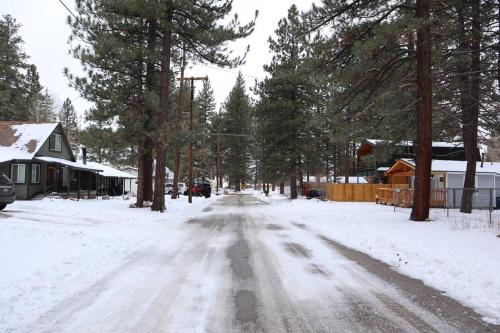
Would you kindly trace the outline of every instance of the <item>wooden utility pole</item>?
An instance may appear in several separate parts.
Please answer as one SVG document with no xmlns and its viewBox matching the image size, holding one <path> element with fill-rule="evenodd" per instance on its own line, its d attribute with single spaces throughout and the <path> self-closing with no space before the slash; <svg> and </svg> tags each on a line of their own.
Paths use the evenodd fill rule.
<svg viewBox="0 0 500 333">
<path fill-rule="evenodd" d="M 182 122 L 184 102 L 184 76 L 185 66 L 186 60 L 185 49 L 183 49 L 183 55 L 181 68 L 181 72 L 179 92 L 178 110 L 177 117 L 177 134 L 180 135 L 182 128 Z M 178 191 L 179 191 L 178 187 L 180 167 L 180 143 L 176 141 L 175 154 L 175 163 L 173 184 L 172 190 L 171 199 L 177 199 L 179 194 Z"/>
<path fill-rule="evenodd" d="M 194 102 L 194 80 L 208 80 L 208 76 L 204 77 L 194 77 L 180 78 L 181 82 L 181 85 L 183 85 L 183 80 L 190 80 L 191 86 L 190 110 L 189 121 L 189 140 L 188 161 L 189 165 L 188 180 L 188 202 L 192 204 L 192 197 L 193 175 L 193 149 L 192 138 L 193 124 Z"/>
</svg>

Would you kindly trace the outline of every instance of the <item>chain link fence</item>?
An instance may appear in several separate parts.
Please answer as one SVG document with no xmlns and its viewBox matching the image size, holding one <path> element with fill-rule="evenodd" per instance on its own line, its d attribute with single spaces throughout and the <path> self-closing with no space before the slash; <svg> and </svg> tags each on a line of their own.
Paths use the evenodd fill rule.
<svg viewBox="0 0 500 333">
<path fill-rule="evenodd" d="M 500 210 L 500 188 L 446 188 L 442 189 L 432 189 L 430 201 L 432 208 L 441 208 L 446 210 L 448 218 L 451 210 L 461 209 L 463 195 L 471 195 L 471 206 L 473 211 L 484 211 L 488 213 L 488 217 L 489 223 L 493 223 L 495 210 Z M 394 205 L 394 208 L 399 207 L 407 208 L 412 207 L 413 203 L 414 189 L 393 189 L 385 198 L 386 204 Z"/>
</svg>

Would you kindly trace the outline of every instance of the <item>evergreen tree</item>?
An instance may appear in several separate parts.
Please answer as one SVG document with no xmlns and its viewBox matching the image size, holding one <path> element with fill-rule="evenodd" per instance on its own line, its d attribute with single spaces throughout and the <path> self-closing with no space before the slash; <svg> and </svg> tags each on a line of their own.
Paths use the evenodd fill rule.
<svg viewBox="0 0 500 333">
<path fill-rule="evenodd" d="M 78 129 L 77 115 L 74 107 L 70 99 L 68 97 L 63 103 L 58 115 L 59 122 L 61 123 L 66 136 L 74 153 L 78 155 L 79 149 L 79 145 L 78 145 L 76 137 Z"/>
<path fill-rule="evenodd" d="M 276 38 L 269 38 L 270 49 L 273 54 L 272 63 L 263 67 L 272 76 L 262 82 L 258 88 L 261 100 L 258 110 L 259 125 L 258 132 L 261 140 L 262 164 L 262 174 L 270 181 L 284 181 L 286 177 L 290 181 L 291 191 L 291 198 L 297 198 L 297 178 L 301 173 L 304 154 L 308 140 L 308 125 L 311 121 L 310 108 L 314 99 L 314 88 L 306 65 L 311 49 L 309 36 L 302 22 L 297 8 L 294 4 L 289 10 L 287 17 L 279 21 L 278 28 L 275 32 Z"/>
<path fill-rule="evenodd" d="M 26 79 L 26 106 L 27 110 L 26 114 L 27 120 L 38 122 L 41 120 L 41 116 L 40 111 L 43 87 L 41 85 L 39 81 L 39 75 L 37 69 L 35 65 L 29 65 L 27 71 L 25 81 Z"/>
<path fill-rule="evenodd" d="M 249 152 L 251 138 L 249 137 L 251 133 L 251 116 L 252 108 L 249 96 L 246 94 L 245 82 L 240 71 L 237 77 L 236 82 L 224 104 L 224 112 L 222 116 L 222 131 L 223 139 L 222 141 L 224 161 L 224 172 L 229 178 L 229 183 L 239 192 L 242 183 L 243 185 L 248 177 L 248 172 L 250 157 Z"/>
<path fill-rule="evenodd" d="M 28 67 L 26 61 L 28 57 L 22 49 L 23 40 L 18 34 L 20 26 L 12 16 L 8 15 L 4 15 L 0 20 L 0 120 L 15 120 L 26 119 L 25 110 L 25 100 L 24 96 L 25 92 L 24 88 L 25 84 L 23 71 Z"/>
<path fill-rule="evenodd" d="M 209 80 L 203 82 L 203 87 L 196 99 L 196 120 L 194 132 L 195 134 L 194 163 L 195 177 L 205 180 L 212 177 L 212 166 L 215 160 L 215 152 L 210 148 L 214 146 L 212 142 L 217 137 L 210 135 L 212 131 L 211 129 L 212 121 L 215 115 L 215 109 L 216 105 L 215 100 L 214 93 Z"/>
</svg>

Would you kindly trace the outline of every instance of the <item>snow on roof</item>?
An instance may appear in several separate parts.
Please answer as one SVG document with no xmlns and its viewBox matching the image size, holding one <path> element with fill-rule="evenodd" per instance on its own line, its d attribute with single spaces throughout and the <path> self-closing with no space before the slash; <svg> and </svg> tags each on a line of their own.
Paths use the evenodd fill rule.
<svg viewBox="0 0 500 333">
<path fill-rule="evenodd" d="M 131 174 L 121 171 L 110 166 L 101 164 L 94 162 L 87 162 L 87 164 L 86 165 L 103 171 L 98 174 L 105 177 L 123 178 L 130 179 L 136 179 L 137 177 Z"/>
<path fill-rule="evenodd" d="M 0 162 L 10 161 L 15 159 L 24 160 L 28 160 L 32 159 L 58 125 L 58 123 L 28 123 L 8 121 L 0 121 Z"/>
<path fill-rule="evenodd" d="M 433 147 L 453 148 L 457 147 L 459 148 L 463 148 L 463 143 L 461 142 L 446 142 L 434 141 L 432 144 Z M 389 140 L 371 139 L 367 139 L 366 141 L 373 145 L 382 144 L 388 144 L 393 143 Z M 396 145 L 401 146 L 411 146 L 413 145 L 413 141 L 401 141 L 397 143 L 396 144 Z"/>
<path fill-rule="evenodd" d="M 465 173 L 466 169 L 467 163 L 466 161 L 442 160 L 432 160 L 432 172 L 454 172 Z M 476 173 L 493 173 L 500 174 L 500 162 L 484 162 L 481 168 L 481 162 L 476 162 Z M 414 160 L 410 159 L 401 159 L 404 161 L 413 166 L 415 166 Z"/>
<path fill-rule="evenodd" d="M 357 183 L 362 184 L 366 184 L 369 182 L 363 177 L 352 177 L 352 176 L 348 178 L 349 182 L 350 183 L 355 184 Z M 345 177 L 337 177 L 337 182 L 340 183 L 345 183 Z"/>
<path fill-rule="evenodd" d="M 100 171 L 103 169 L 98 168 L 78 162 L 74 162 L 69 160 L 59 158 L 43 156 L 38 156 L 40 157 L 36 157 L 33 159 L 52 163 L 56 163 L 74 168 L 74 169 L 88 171 Z"/>
</svg>

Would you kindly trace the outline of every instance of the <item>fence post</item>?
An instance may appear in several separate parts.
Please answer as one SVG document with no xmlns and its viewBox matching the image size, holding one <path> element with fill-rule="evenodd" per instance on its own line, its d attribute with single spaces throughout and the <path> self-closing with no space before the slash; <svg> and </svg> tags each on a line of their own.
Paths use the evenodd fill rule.
<svg viewBox="0 0 500 333">
<path fill-rule="evenodd" d="M 393 188 L 393 212 L 396 212 L 396 200 L 397 202 L 396 197 L 397 193 L 395 188 Z"/>
<path fill-rule="evenodd" d="M 493 202 L 493 190 L 491 187 L 489 190 L 489 222 L 490 226 L 492 224 L 492 220 Z"/>
<path fill-rule="evenodd" d="M 446 191 L 445 204 L 447 213 L 447 217 L 449 217 L 449 210 L 448 199 L 449 189 L 446 189 Z"/>
</svg>

